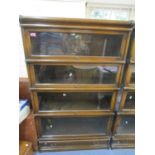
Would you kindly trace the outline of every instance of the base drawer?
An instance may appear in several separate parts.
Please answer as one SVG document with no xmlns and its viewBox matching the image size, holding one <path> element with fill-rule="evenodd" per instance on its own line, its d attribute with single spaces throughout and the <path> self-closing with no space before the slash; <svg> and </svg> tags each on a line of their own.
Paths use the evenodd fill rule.
<svg viewBox="0 0 155 155">
<path fill-rule="evenodd" d="M 109 148 L 110 144 L 109 146 L 110 139 L 109 141 L 110 137 L 107 141 L 107 138 L 106 140 L 102 139 L 93 139 L 89 140 L 91 139 L 86 140 L 88 139 L 82 140 L 68 140 L 62 141 L 64 140 L 56 141 L 39 141 L 39 147 L 40 151 L 56 151 L 71 150 L 75 150 L 92 149 L 102 149 L 106 148 L 105 149 Z"/>
<path fill-rule="evenodd" d="M 134 148 L 135 146 L 135 140 L 134 136 L 122 136 L 124 137 L 121 136 L 119 137 L 112 137 L 112 139 L 111 148 L 115 149 L 116 148 Z"/>
</svg>

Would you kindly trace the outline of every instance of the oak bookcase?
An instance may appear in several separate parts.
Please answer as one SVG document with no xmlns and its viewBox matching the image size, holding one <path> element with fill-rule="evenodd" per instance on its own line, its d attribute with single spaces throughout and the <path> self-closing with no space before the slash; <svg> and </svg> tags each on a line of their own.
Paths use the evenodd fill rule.
<svg viewBox="0 0 155 155">
<path fill-rule="evenodd" d="M 83 149 L 90 149 L 109 148 L 110 146 L 111 138 L 113 134 L 112 129 L 115 123 L 114 119 L 116 102 L 118 96 L 118 92 L 121 88 L 125 65 L 131 39 L 131 35 L 135 24 L 131 21 L 113 21 L 103 20 L 83 19 L 61 18 L 52 18 L 28 17 L 20 16 L 20 24 L 21 28 L 26 61 L 31 93 L 31 96 L 37 131 L 39 150 L 44 151 L 66 150 Z M 120 117 L 124 116 L 121 112 L 119 116 Z M 128 69 L 130 74 L 131 70 L 132 69 Z"/>
</svg>

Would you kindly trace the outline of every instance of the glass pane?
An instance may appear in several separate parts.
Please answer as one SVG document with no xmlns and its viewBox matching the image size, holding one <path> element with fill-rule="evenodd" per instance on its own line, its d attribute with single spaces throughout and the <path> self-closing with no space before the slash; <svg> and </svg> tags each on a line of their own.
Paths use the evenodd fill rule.
<svg viewBox="0 0 155 155">
<path fill-rule="evenodd" d="M 93 34 L 88 34 L 72 33 L 44 32 L 30 32 L 31 50 L 33 51 L 31 51 L 33 55 L 68 55 L 87 56 L 120 56 L 120 51 L 122 40 L 123 35 L 113 35 Z"/>
<path fill-rule="evenodd" d="M 121 121 L 119 127 L 118 125 L 117 134 L 134 134 L 135 132 L 135 116 L 119 116 L 121 117 Z"/>
<path fill-rule="evenodd" d="M 110 109 L 111 102 L 112 96 L 112 92 L 97 92 L 99 93 L 93 92 L 67 92 L 57 93 L 53 92 L 51 93 L 38 93 L 39 103 L 40 110 L 45 110 L 49 111 L 54 110 L 95 110 Z"/>
<path fill-rule="evenodd" d="M 82 117 L 78 118 L 78 117 L 73 118 L 75 117 L 69 118 L 71 117 L 65 118 L 41 118 L 41 124 L 42 122 L 41 128 L 42 126 L 42 135 L 69 135 L 86 134 L 102 134 L 106 133 L 107 130 L 108 116 L 104 117 Z"/>
<path fill-rule="evenodd" d="M 133 65 L 129 66 L 131 67 L 131 76 L 130 83 L 134 84 L 135 82 L 135 66 Z"/>
<path fill-rule="evenodd" d="M 65 66 L 55 65 L 51 66 L 49 65 L 45 66 L 40 65 L 36 65 L 34 66 L 35 70 L 35 73 L 37 81 L 37 82 L 42 83 L 68 83 L 73 84 L 71 83 L 80 84 L 111 84 L 115 83 L 116 79 L 116 76 L 118 68 L 117 66 L 100 66 L 82 65 L 75 65 Z"/>
<path fill-rule="evenodd" d="M 124 108 L 130 109 L 128 108 L 134 109 L 135 107 L 135 92 L 128 92 L 126 98 L 125 103 L 125 107 Z"/>
</svg>

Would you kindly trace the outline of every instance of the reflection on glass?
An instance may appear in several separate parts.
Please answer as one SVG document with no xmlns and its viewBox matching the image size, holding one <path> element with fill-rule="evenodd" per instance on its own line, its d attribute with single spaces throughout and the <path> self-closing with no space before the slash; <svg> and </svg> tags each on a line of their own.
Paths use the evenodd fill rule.
<svg viewBox="0 0 155 155">
<path fill-rule="evenodd" d="M 55 110 L 95 110 L 110 109 L 112 94 L 111 92 L 97 92 L 99 93 L 93 92 L 67 92 L 57 93 L 53 92 L 51 93 L 38 93 L 39 103 L 40 110 L 50 111 Z"/>
<path fill-rule="evenodd" d="M 44 32 L 30 32 L 31 47 L 31 51 L 33 55 L 68 55 L 87 56 L 120 56 L 120 51 L 122 40 L 122 35 L 112 35 L 92 34 L 88 34 L 72 33 Z"/>
<path fill-rule="evenodd" d="M 79 65 L 63 66 L 55 65 L 51 66 L 45 65 L 47 66 L 38 65 L 36 65 L 34 66 L 37 82 L 42 83 L 66 83 L 85 84 L 112 84 L 116 82 L 116 76 L 118 68 L 117 66 L 99 66 L 83 65 Z"/>
<path fill-rule="evenodd" d="M 104 134 L 106 131 L 108 119 L 108 116 L 104 116 L 106 117 L 77 117 L 73 118 L 75 117 L 54 118 L 41 118 L 41 120 L 42 126 L 41 124 L 42 130 L 42 135 L 70 135 L 87 134 Z"/>
<path fill-rule="evenodd" d="M 117 130 L 117 134 L 134 134 L 135 132 L 135 116 L 121 116 L 121 120 L 120 125 L 119 125 Z"/>
<path fill-rule="evenodd" d="M 125 104 L 125 108 L 129 109 L 127 108 L 131 109 L 129 108 L 134 109 L 135 107 L 135 92 L 128 92 L 126 97 Z"/>
</svg>

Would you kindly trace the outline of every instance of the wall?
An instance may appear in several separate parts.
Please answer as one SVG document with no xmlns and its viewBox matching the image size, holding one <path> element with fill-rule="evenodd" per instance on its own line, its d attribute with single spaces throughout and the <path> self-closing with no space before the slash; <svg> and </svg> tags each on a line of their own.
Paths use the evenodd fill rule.
<svg viewBox="0 0 155 155">
<path fill-rule="evenodd" d="M 89 2 L 98 3 L 112 4 L 123 4 L 130 5 L 134 5 L 135 1 L 136 0 L 87 0 L 88 4 Z"/>
</svg>

